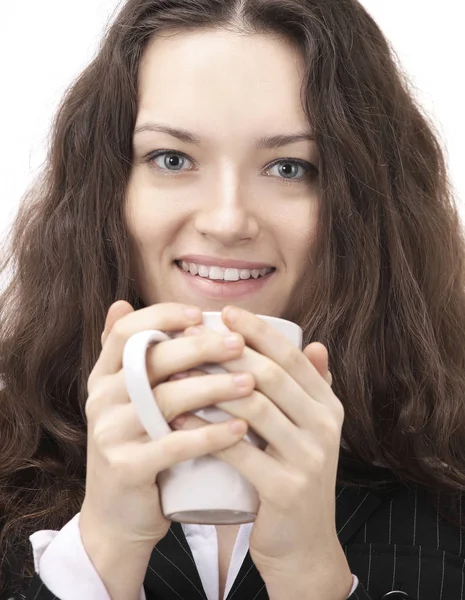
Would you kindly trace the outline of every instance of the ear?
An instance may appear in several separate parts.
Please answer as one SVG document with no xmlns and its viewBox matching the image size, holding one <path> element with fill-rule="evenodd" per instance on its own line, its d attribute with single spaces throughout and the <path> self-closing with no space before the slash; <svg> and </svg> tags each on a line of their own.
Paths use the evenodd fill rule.
<svg viewBox="0 0 465 600">
<path fill-rule="evenodd" d="M 104 331 L 102 332 L 101 339 L 101 344 L 103 348 L 103 346 L 115 322 L 127 314 L 135 311 L 131 304 L 123 300 L 119 300 L 111 305 L 108 311 L 105 323 Z"/>
<path fill-rule="evenodd" d="M 332 376 L 328 368 L 328 352 L 326 348 L 322 343 L 318 342 L 313 342 L 305 347 L 303 351 L 305 355 L 310 361 L 316 369 L 321 376 L 327 381 L 329 385 L 332 385 Z"/>
</svg>

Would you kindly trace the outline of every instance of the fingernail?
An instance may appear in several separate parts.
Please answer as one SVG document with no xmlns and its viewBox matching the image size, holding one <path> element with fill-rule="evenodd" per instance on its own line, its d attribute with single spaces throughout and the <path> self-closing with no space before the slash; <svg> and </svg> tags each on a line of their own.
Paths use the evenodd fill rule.
<svg viewBox="0 0 465 600">
<path fill-rule="evenodd" d="M 185 312 L 186 316 L 193 321 L 196 321 L 200 318 L 202 314 L 200 309 L 194 307 L 190 307 L 185 310 Z"/>
<path fill-rule="evenodd" d="M 240 337 L 236 334 L 229 334 L 231 335 L 227 335 L 224 339 L 224 344 L 227 348 L 231 349 L 235 349 L 240 347 L 241 343 L 241 341 Z"/>
<path fill-rule="evenodd" d="M 174 427 L 181 427 L 187 420 L 188 416 L 186 414 L 182 414 L 178 416 L 172 421 L 171 422 L 171 426 Z"/>
<path fill-rule="evenodd" d="M 245 433 L 247 430 L 247 425 L 244 421 L 233 419 L 229 424 L 229 428 L 234 434 Z"/>
<path fill-rule="evenodd" d="M 239 387 L 248 387 L 249 385 L 250 380 L 250 376 L 247 374 L 234 374 L 233 378 L 234 383 Z"/>
</svg>

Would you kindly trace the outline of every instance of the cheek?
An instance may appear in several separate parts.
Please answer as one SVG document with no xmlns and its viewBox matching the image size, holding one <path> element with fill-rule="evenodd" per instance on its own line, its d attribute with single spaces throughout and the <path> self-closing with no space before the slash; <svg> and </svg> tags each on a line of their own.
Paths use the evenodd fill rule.
<svg viewBox="0 0 465 600">
<path fill-rule="evenodd" d="M 169 227 L 169 223 L 166 222 L 166 211 L 161 210 L 155 199 L 146 198 L 141 193 L 128 198 L 125 210 L 125 215 L 127 227 L 135 242 L 141 250 L 147 247 L 152 247 L 161 241 Z"/>
<path fill-rule="evenodd" d="M 279 226 L 279 231 L 281 242 L 281 247 L 287 263 L 291 263 L 299 269 L 308 262 L 310 253 L 314 242 L 316 231 L 316 215 L 306 207 L 298 216 L 294 213 L 291 219 L 282 219 Z"/>
<path fill-rule="evenodd" d="M 303 267 L 308 264 L 312 246 L 312 231 L 308 229 L 306 230 L 296 231 L 294 236 L 289 239 L 288 252 L 288 256 L 295 266 L 297 272 L 300 272 Z"/>
</svg>

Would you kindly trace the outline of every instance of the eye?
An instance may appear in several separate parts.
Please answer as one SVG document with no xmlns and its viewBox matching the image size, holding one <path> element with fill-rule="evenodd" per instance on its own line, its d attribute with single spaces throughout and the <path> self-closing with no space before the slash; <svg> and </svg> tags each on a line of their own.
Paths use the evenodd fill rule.
<svg viewBox="0 0 465 600">
<path fill-rule="evenodd" d="M 266 169 L 266 173 L 279 166 L 277 178 L 287 183 L 302 183 L 314 178 L 318 175 L 319 171 L 314 165 L 306 161 L 298 159 L 285 158 L 276 161 Z M 183 170 L 182 167 L 185 166 L 186 162 L 193 163 L 185 154 L 181 152 L 164 149 L 149 153 L 144 159 L 149 165 L 155 164 L 155 169 L 163 175 L 176 176 Z M 300 177 L 296 177 L 300 168 L 303 173 Z M 192 169 L 183 169 L 187 171 Z"/>
<path fill-rule="evenodd" d="M 150 164 L 155 161 L 156 167 L 162 174 L 171 174 L 179 172 L 186 160 L 190 161 L 187 156 L 182 153 L 168 150 L 160 150 L 149 154 L 146 158 L 146 161 Z M 156 159 L 164 157 L 162 160 L 157 163 Z"/>
<path fill-rule="evenodd" d="M 268 171 L 277 167 L 279 175 L 283 175 L 283 177 L 278 177 L 286 183 L 301 183 L 317 176 L 319 172 L 317 168 L 312 164 L 304 160 L 287 158 L 285 159 L 281 159 L 272 164 L 267 170 Z M 300 177 L 295 177 L 299 169 L 303 169 L 303 175 Z"/>
</svg>

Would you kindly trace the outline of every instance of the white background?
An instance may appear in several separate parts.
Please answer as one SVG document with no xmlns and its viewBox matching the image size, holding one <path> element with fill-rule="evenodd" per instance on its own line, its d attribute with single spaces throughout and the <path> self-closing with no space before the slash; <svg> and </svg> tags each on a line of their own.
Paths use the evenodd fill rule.
<svg viewBox="0 0 465 600">
<path fill-rule="evenodd" d="M 0 71 L 1 83 L 0 106 L 2 142 L 0 146 L 0 176 L 2 187 L 0 206 L 0 240 L 4 235 L 18 207 L 19 200 L 44 160 L 50 122 L 64 91 L 96 53 L 100 38 L 108 23 L 124 0 L 24 0 L 20 1 L 0 2 Z M 465 223 L 465 127 L 464 108 L 465 36 L 463 25 L 462 0 L 373 0 L 361 0 L 391 42 L 415 90 L 416 95 L 439 129 L 462 217 Z"/>
</svg>

